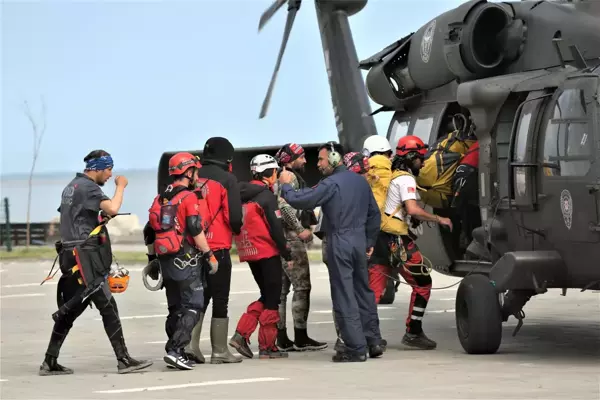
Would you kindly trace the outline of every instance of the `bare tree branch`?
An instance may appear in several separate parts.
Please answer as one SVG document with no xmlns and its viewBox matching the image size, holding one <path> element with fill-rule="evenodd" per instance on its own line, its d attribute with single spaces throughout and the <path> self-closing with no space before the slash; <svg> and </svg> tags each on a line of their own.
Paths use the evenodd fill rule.
<svg viewBox="0 0 600 400">
<path fill-rule="evenodd" d="M 41 97 L 42 109 L 40 119 L 41 122 L 36 121 L 34 117 L 27 101 L 24 102 L 24 111 L 26 116 L 31 123 L 33 135 L 33 146 L 32 163 L 29 177 L 28 186 L 27 220 L 26 239 L 26 247 L 29 248 L 30 244 L 30 215 L 32 192 L 33 175 L 41 146 L 42 139 L 46 130 L 46 105 L 43 96 Z"/>
</svg>

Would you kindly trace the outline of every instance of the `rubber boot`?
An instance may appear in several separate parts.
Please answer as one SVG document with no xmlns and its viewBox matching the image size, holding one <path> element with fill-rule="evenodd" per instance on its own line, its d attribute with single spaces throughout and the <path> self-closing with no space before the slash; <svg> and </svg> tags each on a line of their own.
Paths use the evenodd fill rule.
<svg viewBox="0 0 600 400">
<path fill-rule="evenodd" d="M 234 348 L 242 355 L 247 358 L 253 358 L 253 353 L 249 346 L 249 340 L 243 337 L 240 333 L 236 331 L 232 337 L 229 342 L 229 346 Z"/>
<path fill-rule="evenodd" d="M 242 361 L 242 358 L 231 354 L 227 346 L 228 324 L 230 318 L 212 318 L 210 334 L 212 347 L 211 364 L 232 363 L 238 363 Z"/>
<path fill-rule="evenodd" d="M 205 364 L 205 358 L 201 351 L 200 346 L 200 341 L 203 321 L 205 313 L 201 312 L 199 315 L 199 319 L 197 323 L 192 330 L 190 343 L 185 347 L 184 352 L 186 357 L 195 363 L 200 364 Z"/>
</svg>

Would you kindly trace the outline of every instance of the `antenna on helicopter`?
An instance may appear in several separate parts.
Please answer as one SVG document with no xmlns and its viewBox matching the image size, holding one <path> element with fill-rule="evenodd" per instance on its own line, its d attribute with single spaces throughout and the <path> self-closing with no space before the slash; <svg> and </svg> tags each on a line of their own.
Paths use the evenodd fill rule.
<svg viewBox="0 0 600 400">
<path fill-rule="evenodd" d="M 259 23 L 259 32 L 279 9 L 288 1 L 288 13 L 282 41 L 276 64 L 268 89 L 267 93 L 262 105 L 259 119 L 265 117 L 269 106 L 271 97 L 282 60 L 296 15 L 301 5 L 301 0 L 276 0 L 261 16 Z"/>
</svg>

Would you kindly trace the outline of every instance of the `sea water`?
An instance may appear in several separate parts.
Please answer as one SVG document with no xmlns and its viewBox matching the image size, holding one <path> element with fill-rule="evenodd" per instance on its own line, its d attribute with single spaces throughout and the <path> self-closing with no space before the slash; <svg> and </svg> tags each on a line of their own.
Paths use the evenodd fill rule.
<svg viewBox="0 0 600 400">
<path fill-rule="evenodd" d="M 127 177 L 129 185 L 125 188 L 123 202 L 120 212 L 134 214 L 138 216 L 140 224 L 144 225 L 148 217 L 148 211 L 157 192 L 157 170 L 135 170 L 113 171 L 113 177 L 101 188 L 108 197 L 112 198 L 115 190 L 114 177 L 121 174 Z M 30 222 L 48 222 L 59 216 L 57 209 L 60 204 L 62 191 L 75 176 L 75 172 L 65 172 L 63 173 L 45 173 L 34 174 L 32 188 L 31 213 Z M 3 198 L 8 197 L 10 208 L 10 220 L 14 223 L 26 223 L 28 190 L 28 174 L 20 174 L 16 175 L 4 175 L 0 177 L 0 196 L 2 200 L 1 220 L 5 221 Z"/>
</svg>

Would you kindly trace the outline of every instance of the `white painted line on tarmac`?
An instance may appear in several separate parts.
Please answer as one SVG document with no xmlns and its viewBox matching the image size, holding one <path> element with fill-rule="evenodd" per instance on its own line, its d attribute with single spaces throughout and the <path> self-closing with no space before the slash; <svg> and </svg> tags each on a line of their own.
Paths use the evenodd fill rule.
<svg viewBox="0 0 600 400">
<path fill-rule="evenodd" d="M 238 379 L 230 380 L 208 381 L 175 385 L 155 386 L 124 389 L 107 390 L 99 391 L 94 391 L 93 393 L 111 394 L 126 393 L 134 393 L 148 391 L 153 391 L 168 390 L 186 388 L 207 386 L 226 385 L 250 383 L 260 383 L 282 381 L 289 380 L 289 378 L 267 377 L 262 378 Z"/>
<path fill-rule="evenodd" d="M 427 310 L 426 309 L 425 314 L 438 313 L 453 313 L 456 311 L 453 309 L 450 309 L 446 310 L 430 310 L 432 311 Z"/>
<path fill-rule="evenodd" d="M 42 286 L 42 287 L 48 285 L 57 285 L 58 282 L 47 281 L 42 285 L 41 286 L 39 282 L 35 283 L 31 283 L 13 284 L 4 285 L 1 287 L 6 288 L 12 288 L 29 287 Z"/>
<path fill-rule="evenodd" d="M 124 316 L 126 317 L 121 316 L 120 319 L 123 320 L 141 319 L 160 318 L 166 318 L 168 314 L 157 314 L 153 315 L 148 315 L 128 316 Z M 95 320 L 100 321 L 103 319 L 101 318 L 95 318 Z"/>
<path fill-rule="evenodd" d="M 307 323 L 312 324 L 319 325 L 322 324 L 332 324 L 334 323 L 333 320 L 329 320 L 331 321 L 311 321 Z M 379 320 L 392 320 L 397 319 L 399 318 L 381 317 L 380 316 Z"/>
<path fill-rule="evenodd" d="M 166 337 L 164 340 L 157 341 L 153 341 L 145 342 L 145 344 L 165 344 L 167 341 Z M 211 339 L 207 337 L 208 338 L 201 338 L 200 341 L 207 341 Z"/>
<path fill-rule="evenodd" d="M 7 298 L 13 298 L 32 297 L 39 297 L 47 295 L 43 293 L 28 293 L 26 294 L 20 294 L 4 295 L 0 296 L 0 298 L 4 299 Z"/>
</svg>

